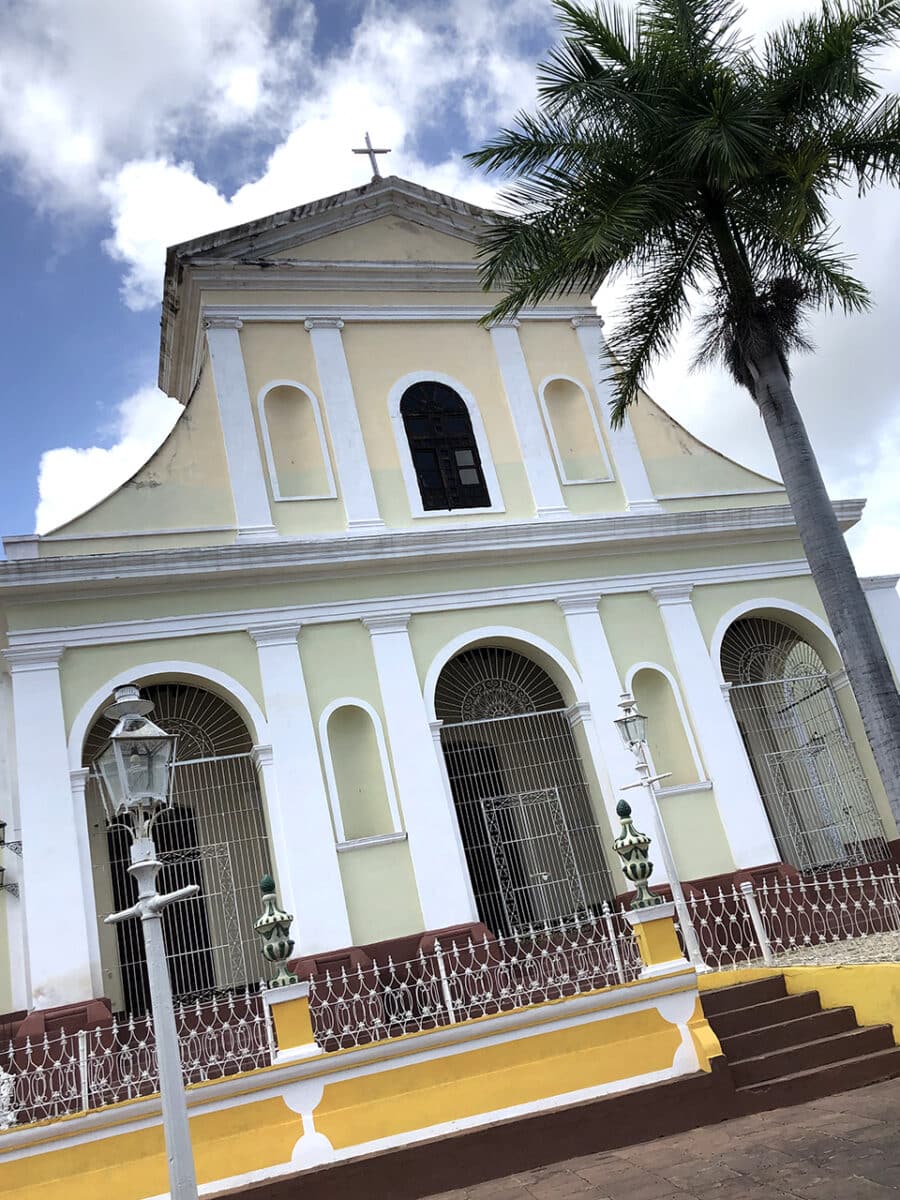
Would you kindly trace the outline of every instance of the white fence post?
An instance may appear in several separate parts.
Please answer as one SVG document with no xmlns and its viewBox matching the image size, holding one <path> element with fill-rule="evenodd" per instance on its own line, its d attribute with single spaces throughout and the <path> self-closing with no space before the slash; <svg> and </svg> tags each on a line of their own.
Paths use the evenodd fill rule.
<svg viewBox="0 0 900 1200">
<path fill-rule="evenodd" d="M 774 962 L 774 956 L 764 926 L 761 915 L 756 899 L 752 882 L 744 881 L 739 884 L 739 888 L 746 906 L 757 941 L 761 950 L 764 963 L 770 967 Z"/>
<path fill-rule="evenodd" d="M 87 1112 L 90 1107 L 90 1093 L 89 1068 L 86 1030 L 80 1030 L 77 1035 L 78 1059 L 79 1064 L 80 1086 L 81 1106 L 83 1111 Z"/>
<path fill-rule="evenodd" d="M 612 915 L 609 904 L 604 900 L 602 912 L 615 965 L 616 975 L 620 983 L 625 983 L 625 975 Z"/>
<path fill-rule="evenodd" d="M 435 938 L 434 952 L 439 974 L 441 992 L 447 1012 L 450 1024 L 457 1024 L 457 1019 L 454 1010 L 454 1006 L 447 976 L 442 950 L 439 941 Z"/>
</svg>

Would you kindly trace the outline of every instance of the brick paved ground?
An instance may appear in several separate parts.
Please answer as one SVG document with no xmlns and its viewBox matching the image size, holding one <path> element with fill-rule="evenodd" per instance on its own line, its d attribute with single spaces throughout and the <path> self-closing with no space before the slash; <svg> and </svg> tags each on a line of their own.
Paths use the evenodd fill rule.
<svg viewBox="0 0 900 1200">
<path fill-rule="evenodd" d="M 792 1108 L 777 1110 L 618 1150 L 584 1157 L 435 1196 L 432 1200 L 624 1200 L 880 1200 L 900 1195 L 900 1080 L 894 1080 Z"/>
</svg>

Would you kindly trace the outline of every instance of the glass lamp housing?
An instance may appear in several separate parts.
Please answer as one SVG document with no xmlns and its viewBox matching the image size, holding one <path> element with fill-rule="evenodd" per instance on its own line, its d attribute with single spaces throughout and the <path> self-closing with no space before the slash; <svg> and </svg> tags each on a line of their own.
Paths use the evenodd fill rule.
<svg viewBox="0 0 900 1200">
<path fill-rule="evenodd" d="M 160 728 L 144 716 L 132 713 L 123 716 L 111 735 L 108 743 L 96 758 L 95 763 L 102 784 L 107 815 L 111 820 L 127 816 L 142 824 L 168 805 L 171 768 L 174 758 L 176 738 Z"/>
<path fill-rule="evenodd" d="M 632 750 L 646 741 L 647 718 L 639 711 L 633 698 L 627 695 L 622 698 L 620 705 L 624 714 L 614 722 L 619 731 L 625 746 Z"/>
</svg>

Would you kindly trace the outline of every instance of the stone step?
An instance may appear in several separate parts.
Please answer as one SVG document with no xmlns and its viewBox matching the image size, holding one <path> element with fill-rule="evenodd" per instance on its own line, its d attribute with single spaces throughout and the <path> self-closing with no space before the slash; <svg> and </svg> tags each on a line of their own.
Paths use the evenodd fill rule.
<svg viewBox="0 0 900 1200">
<path fill-rule="evenodd" d="M 806 1070 L 852 1060 L 892 1048 L 894 1044 L 891 1026 L 882 1025 L 856 1029 L 782 1049 L 774 1049 L 767 1053 L 730 1063 L 735 1084 L 739 1088 L 765 1082 L 771 1079 L 793 1075 Z"/>
<path fill-rule="evenodd" d="M 771 1108 L 780 1108 L 839 1093 L 891 1078 L 900 1077 L 900 1045 L 855 1058 L 778 1077 L 737 1089 L 737 1098 L 747 1112 L 759 1112 Z"/>
<path fill-rule="evenodd" d="M 721 1012 L 709 1018 L 711 1027 L 719 1038 L 727 1038 L 740 1033 L 762 1029 L 821 1011 L 818 993 L 814 991 L 784 996 L 760 1003 Z"/>
<path fill-rule="evenodd" d="M 817 1012 L 767 1027 L 720 1038 L 723 1053 L 730 1062 L 751 1058 L 762 1054 L 846 1032 L 857 1028 L 855 1012 L 850 1006 Z"/>
<path fill-rule="evenodd" d="M 786 990 L 783 976 L 775 976 L 746 983 L 738 984 L 701 993 L 703 1010 L 708 1019 L 720 1013 L 754 1005 L 785 996 Z"/>
</svg>

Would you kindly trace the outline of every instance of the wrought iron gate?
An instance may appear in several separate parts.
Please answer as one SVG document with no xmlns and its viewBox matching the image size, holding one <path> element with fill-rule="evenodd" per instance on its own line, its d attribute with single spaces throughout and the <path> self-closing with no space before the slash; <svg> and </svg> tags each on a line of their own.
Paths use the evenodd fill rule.
<svg viewBox="0 0 900 1200">
<path fill-rule="evenodd" d="M 196 882 L 201 888 L 200 896 L 165 909 L 164 926 L 173 991 L 178 999 L 198 998 L 256 982 L 259 975 L 259 953 L 253 925 L 258 913 L 258 881 L 269 869 L 268 843 L 255 768 L 249 753 L 175 762 L 173 769 L 172 808 L 156 823 L 154 834 L 161 863 L 160 889 L 168 891 Z M 136 921 L 122 922 L 100 947 L 108 989 L 116 1007 L 139 1015 L 149 1004 L 142 937 Z M 134 882 L 128 874 L 130 838 L 115 827 L 105 835 L 105 854 L 98 851 L 103 823 L 96 781 L 90 781 L 88 791 L 89 818 L 95 830 L 93 864 L 99 923 L 110 910 L 134 903 Z"/>
<path fill-rule="evenodd" d="M 801 870 L 878 860 L 888 855 L 885 834 L 854 745 L 848 734 L 832 682 L 817 652 L 795 630 L 779 621 L 753 617 L 738 620 L 728 631 L 722 647 L 723 674 L 731 683 L 731 702 L 782 856 Z"/>
<path fill-rule="evenodd" d="M 582 919 L 597 910 L 613 893 L 602 851 L 602 835 L 594 815 L 581 763 L 565 708 L 443 725 L 441 738 L 480 918 L 498 935 L 572 919 Z"/>
</svg>

